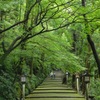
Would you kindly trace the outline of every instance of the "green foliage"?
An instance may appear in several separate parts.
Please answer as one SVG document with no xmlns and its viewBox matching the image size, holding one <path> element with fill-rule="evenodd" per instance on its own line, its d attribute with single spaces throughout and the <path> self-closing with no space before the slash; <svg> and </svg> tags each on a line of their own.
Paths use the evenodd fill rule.
<svg viewBox="0 0 100 100">
<path fill-rule="evenodd" d="M 52 69 L 54 69 L 58 68 L 66 72 L 66 70 L 72 73 L 81 72 L 79 71 L 85 70 L 86 64 L 86 62 L 91 62 L 90 67 L 91 65 L 90 69 L 94 70 L 94 66 L 96 66 L 96 64 L 93 56 L 91 51 L 86 40 L 87 36 L 87 34 L 91 35 L 92 38 L 96 45 L 97 51 L 99 55 L 100 47 L 99 40 L 100 36 L 99 35 L 100 31 L 99 27 L 100 21 L 99 23 L 100 9 L 99 8 L 100 2 L 99 0 L 92 1 L 94 0 L 87 1 L 86 6 L 82 7 L 81 1 L 77 0 L 42 0 L 34 0 L 35 1 L 30 0 L 16 0 L 18 1 L 12 0 L 0 0 L 0 32 L 13 25 L 14 24 L 16 24 L 16 25 L 3 33 L 0 33 L 0 70 L 3 70 L 3 73 L 0 74 L 0 99 L 15 100 L 16 97 L 20 98 L 21 94 L 21 90 L 20 75 L 23 74 L 27 74 L 26 93 L 27 94 L 29 93 L 38 86 L 49 73 Z M 76 34 L 77 37 L 76 42 L 73 38 L 73 34 Z M 75 50 L 77 51 L 72 52 L 73 46 L 74 43 L 75 45 Z M 84 19 L 83 14 L 85 14 L 87 22 Z M 3 67 L 5 67 L 4 71 L 1 66 L 3 61 Z M 20 22 L 18 21 L 23 21 L 18 24 L 15 23 Z M 20 46 L 20 44 L 24 44 L 24 46 Z M 17 39 L 20 35 L 20 39 L 17 40 Z M 99 86 L 97 81 L 96 85 Z M 34 2 L 37 1 L 36 4 Z M 93 86 L 95 87 L 94 83 Z"/>
<path fill-rule="evenodd" d="M 35 54 L 33 54 L 35 58 L 35 55 L 39 54 L 38 53 L 37 51 L 42 52 L 45 54 L 45 60 L 47 60 L 43 63 L 47 64 L 50 64 L 52 61 L 53 66 L 54 64 L 56 68 L 57 67 L 63 69 L 63 71 L 70 70 L 70 72 L 79 71 L 84 69 L 84 67 L 83 69 L 79 63 L 79 58 L 75 56 L 76 55 L 70 53 L 69 51 L 71 48 L 70 43 L 66 40 L 68 40 L 66 36 L 64 34 L 63 32 L 63 35 L 60 37 L 54 34 L 49 34 L 51 35 L 47 34 L 49 35 L 44 34 L 34 38 L 33 43 L 32 40 L 28 43 L 30 46 L 31 42 L 33 46 L 33 49 L 32 48 L 31 46 L 32 51 L 34 49 L 34 52 Z M 41 49 L 41 50 L 39 49 L 40 47 Z M 50 65 L 45 65 L 48 66 Z M 29 51 L 29 48 L 28 49 Z M 72 67 L 69 67 L 70 66 Z"/>
<path fill-rule="evenodd" d="M 30 77 L 27 77 L 26 90 L 26 95 L 33 91 L 42 81 L 43 79 L 44 81 L 44 77 L 40 77 L 40 78 L 36 76 L 34 74 Z"/>
<path fill-rule="evenodd" d="M 0 100 L 6 100 L 4 99 L 11 100 L 16 100 L 17 96 L 16 92 L 17 94 L 17 92 L 14 84 L 12 83 L 14 79 L 13 78 L 12 76 L 7 73 L 3 72 L 1 76 L 0 77 L 0 98 L 3 98 Z"/>
<path fill-rule="evenodd" d="M 96 80 L 91 82 L 89 89 L 89 95 L 90 95 L 95 97 L 95 100 L 99 100 L 100 98 L 100 88 L 99 90 L 100 86 L 100 79 L 96 79 Z"/>
</svg>

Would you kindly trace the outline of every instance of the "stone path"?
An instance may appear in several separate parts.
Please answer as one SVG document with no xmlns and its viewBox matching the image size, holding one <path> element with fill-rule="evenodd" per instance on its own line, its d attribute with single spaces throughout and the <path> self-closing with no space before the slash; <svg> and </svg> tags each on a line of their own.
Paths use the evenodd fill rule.
<svg viewBox="0 0 100 100">
<path fill-rule="evenodd" d="M 37 90 L 34 90 L 31 94 L 27 96 L 25 100 L 85 100 L 85 98 L 81 95 L 79 94 L 71 88 L 66 85 L 62 84 L 62 75 L 61 71 L 57 71 L 55 72 L 56 74 L 56 78 L 54 79 L 49 78 L 51 77 L 46 78 L 44 82 L 39 86 L 37 86 L 39 87 L 35 89 Z"/>
</svg>

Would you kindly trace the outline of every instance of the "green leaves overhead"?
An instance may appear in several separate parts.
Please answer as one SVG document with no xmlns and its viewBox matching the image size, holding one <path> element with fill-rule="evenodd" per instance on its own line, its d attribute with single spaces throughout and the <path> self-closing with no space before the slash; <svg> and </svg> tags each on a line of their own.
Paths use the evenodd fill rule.
<svg viewBox="0 0 100 100">
<path fill-rule="evenodd" d="M 72 46 L 71 48 L 73 42 L 72 37 L 71 39 L 73 30 L 75 30 L 76 34 L 80 33 L 80 37 L 83 39 L 86 39 L 86 34 L 84 34 L 85 32 L 89 34 L 91 34 L 92 27 L 94 27 L 98 26 L 99 22 L 97 23 L 98 22 L 95 23 L 94 21 L 99 21 L 97 20 L 99 17 L 99 2 L 98 0 L 94 2 L 90 1 L 87 1 L 86 3 L 86 7 L 82 7 L 81 1 L 77 0 L 61 0 L 63 1 L 55 0 L 40 0 L 36 1 L 28 0 L 27 1 L 23 0 L 13 1 L 15 0 L 7 0 L 5 1 L 0 1 L 2 5 L 0 9 L 4 12 L 2 13 L 1 14 L 1 25 L 0 29 L 3 30 L 4 28 L 4 30 L 8 27 L 8 31 L 6 31 L 1 41 L 1 44 L 3 40 L 5 44 L 5 48 L 8 49 L 11 45 L 13 42 L 13 45 L 11 49 L 16 49 L 22 42 L 26 42 L 26 49 L 21 51 L 19 49 L 19 54 L 24 57 L 25 56 L 26 57 L 37 56 L 43 52 L 47 55 L 49 56 L 48 59 L 55 58 L 59 61 L 63 59 L 68 61 L 68 66 L 70 63 L 70 57 L 74 58 L 72 59 L 76 59 L 74 56 L 76 55 L 70 55 L 70 50 L 71 52 Z M 83 16 L 85 13 L 87 17 L 87 21 L 88 25 L 87 30 L 84 26 L 84 20 Z M 43 33 L 45 34 L 35 37 L 36 35 L 42 34 Z M 17 40 L 16 39 L 19 35 L 21 37 Z M 33 39 L 29 40 L 29 39 L 33 37 L 34 37 Z M 52 34 L 48 35 L 50 31 L 51 33 Z M 10 26 L 12 26 L 10 30 L 9 28 Z M 19 22 L 17 25 L 16 23 L 19 21 Z M 77 44 L 78 46 L 81 44 Z M 15 39 L 16 41 L 14 44 Z M 51 56 L 52 54 L 53 56 L 53 57 Z M 75 64 L 78 65 L 80 64 Z M 8 35 L 9 33 L 9 37 Z M 61 35 L 61 39 L 60 37 Z M 67 39 L 66 37 L 67 35 Z"/>
<path fill-rule="evenodd" d="M 71 49 L 70 43 L 67 40 L 67 36 L 66 38 L 64 34 L 63 33 L 62 37 L 57 36 L 59 35 L 51 34 L 42 34 L 44 35 L 40 35 L 29 41 L 28 42 L 27 47 L 29 51 L 29 47 L 31 46 L 30 50 L 33 50 L 30 52 L 33 52 L 33 56 L 34 58 L 36 54 L 37 56 L 39 52 L 39 56 L 40 55 L 39 51 L 40 52 L 45 54 L 45 63 L 49 62 L 48 63 L 49 65 L 52 61 L 52 64 L 56 65 L 54 66 L 62 69 L 65 71 L 68 70 L 71 72 L 83 70 L 85 68 L 81 68 L 83 67 L 79 64 L 79 58 L 78 58 L 73 54 L 72 54 L 69 52 Z M 69 67 L 70 66 L 72 67 Z"/>
<path fill-rule="evenodd" d="M 27 95 L 30 91 L 30 90 L 39 84 L 40 80 L 44 79 L 50 72 L 52 69 L 56 69 L 57 68 L 63 70 L 63 72 L 69 71 L 70 73 L 74 73 L 82 71 L 86 69 L 86 67 L 90 70 L 94 70 L 96 67 L 96 63 L 90 47 L 87 41 L 87 35 L 89 35 L 93 40 L 97 50 L 98 55 L 100 58 L 100 42 L 99 44 L 100 36 L 100 0 L 85 0 L 87 5 L 83 6 L 82 5 L 82 1 L 80 0 L 0 0 L 0 90 L 6 94 L 1 94 L 0 97 L 4 99 L 8 96 L 10 100 L 14 99 L 19 99 L 21 96 L 21 89 L 20 78 L 22 74 L 27 74 L 28 81 L 26 85 L 27 89 Z M 11 94 L 8 94 L 7 90 L 9 90 Z M 3 86 L 2 83 L 6 83 Z M 18 96 L 14 94 L 18 93 Z M 7 73 L 6 77 L 4 74 Z"/>
</svg>

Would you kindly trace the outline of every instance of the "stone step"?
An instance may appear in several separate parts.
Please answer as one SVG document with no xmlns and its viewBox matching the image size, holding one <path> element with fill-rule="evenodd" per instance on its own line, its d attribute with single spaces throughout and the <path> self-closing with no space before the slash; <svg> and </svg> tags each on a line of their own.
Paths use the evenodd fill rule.
<svg viewBox="0 0 100 100">
<path fill-rule="evenodd" d="M 50 84 L 45 84 L 47 85 L 42 85 L 38 86 L 42 88 L 45 87 L 51 88 L 50 87 L 52 88 L 53 87 L 58 87 L 67 88 L 67 86 L 60 84 L 52 84 L 54 85 Z"/>
<path fill-rule="evenodd" d="M 58 84 L 62 84 L 62 82 L 45 82 L 40 85 L 51 85 Z"/>
<path fill-rule="evenodd" d="M 62 72 L 58 71 L 60 72 L 56 72 L 56 78 L 54 79 L 49 78 L 51 77 L 47 77 L 42 84 L 39 84 L 41 85 L 37 87 L 30 95 L 26 96 L 26 99 L 24 100 L 85 100 L 84 96 L 83 96 L 79 94 L 74 90 L 67 85 L 62 84 Z"/>
<path fill-rule="evenodd" d="M 28 98 L 25 100 L 86 100 L 83 98 Z"/>
<path fill-rule="evenodd" d="M 84 98 L 84 97 L 76 93 L 72 94 L 73 93 L 68 94 L 70 93 L 60 93 L 60 96 L 59 93 L 51 93 L 53 92 L 49 93 L 50 92 L 46 93 L 34 93 L 27 96 L 26 98 Z"/>
<path fill-rule="evenodd" d="M 49 94 L 53 93 L 54 95 L 54 93 L 59 94 L 63 94 L 61 93 L 65 94 L 63 93 L 69 94 L 70 92 L 71 95 L 76 93 L 78 92 L 72 91 L 60 92 L 47 92 L 43 91 L 39 92 L 41 91 L 35 92 L 35 91 L 30 94 Z"/>
<path fill-rule="evenodd" d="M 46 87 L 40 86 L 36 88 L 39 89 L 73 89 L 69 86 L 65 86 L 61 87 L 63 86 L 56 87 L 52 86 L 53 87 Z"/>
<path fill-rule="evenodd" d="M 73 90 L 70 88 L 61 88 L 57 87 L 59 88 L 38 88 L 35 90 Z"/>
<path fill-rule="evenodd" d="M 70 87 L 59 85 L 53 85 L 55 86 L 48 85 L 47 87 L 43 85 L 37 87 L 40 88 L 62 88 L 62 89 L 66 88 L 70 88 Z"/>
<path fill-rule="evenodd" d="M 71 97 L 73 96 L 31 96 L 29 97 L 25 97 L 28 98 L 83 98 L 85 97 L 75 96 Z"/>
<path fill-rule="evenodd" d="M 52 89 L 48 89 L 50 90 L 44 89 L 37 89 L 31 93 L 69 93 L 73 94 L 74 93 L 78 93 L 75 91 L 70 89 L 68 90 L 64 90 L 54 89 L 56 90 Z"/>
<path fill-rule="evenodd" d="M 55 83 L 53 82 L 58 83 L 62 82 L 61 83 L 63 82 L 61 80 L 57 81 L 59 80 L 55 81 L 57 80 L 53 81 L 52 80 L 50 81 L 45 81 L 42 83 L 46 83 L 44 82 L 49 83 Z"/>
<path fill-rule="evenodd" d="M 86 100 L 82 97 L 28 97 L 30 98 L 25 98 L 28 100 Z"/>
</svg>

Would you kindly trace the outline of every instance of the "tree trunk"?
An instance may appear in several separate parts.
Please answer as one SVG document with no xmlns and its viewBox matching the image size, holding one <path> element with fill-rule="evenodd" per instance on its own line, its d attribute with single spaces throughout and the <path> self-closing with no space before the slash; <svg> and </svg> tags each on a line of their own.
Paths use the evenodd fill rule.
<svg viewBox="0 0 100 100">
<path fill-rule="evenodd" d="M 73 33 L 73 50 L 71 51 L 76 52 L 76 47 L 77 37 L 75 33 Z"/>
<path fill-rule="evenodd" d="M 30 64 L 31 62 L 30 67 L 30 74 L 32 77 L 33 73 L 33 65 L 34 59 L 32 57 Z"/>
<path fill-rule="evenodd" d="M 86 35 L 87 33 L 87 38 L 88 42 L 90 45 L 95 59 L 97 64 L 99 76 L 100 76 L 100 61 L 95 47 L 94 43 L 91 38 L 89 34 L 87 32 Z M 83 14 L 84 19 L 86 28 L 87 28 L 87 25 L 88 21 L 85 14 Z M 85 7 L 86 5 L 86 0 L 82 0 L 82 6 Z"/>
<path fill-rule="evenodd" d="M 94 43 L 91 38 L 90 35 L 87 35 L 87 39 L 90 45 L 95 59 L 97 64 L 99 74 L 100 76 L 100 61 L 95 47 Z"/>
</svg>

